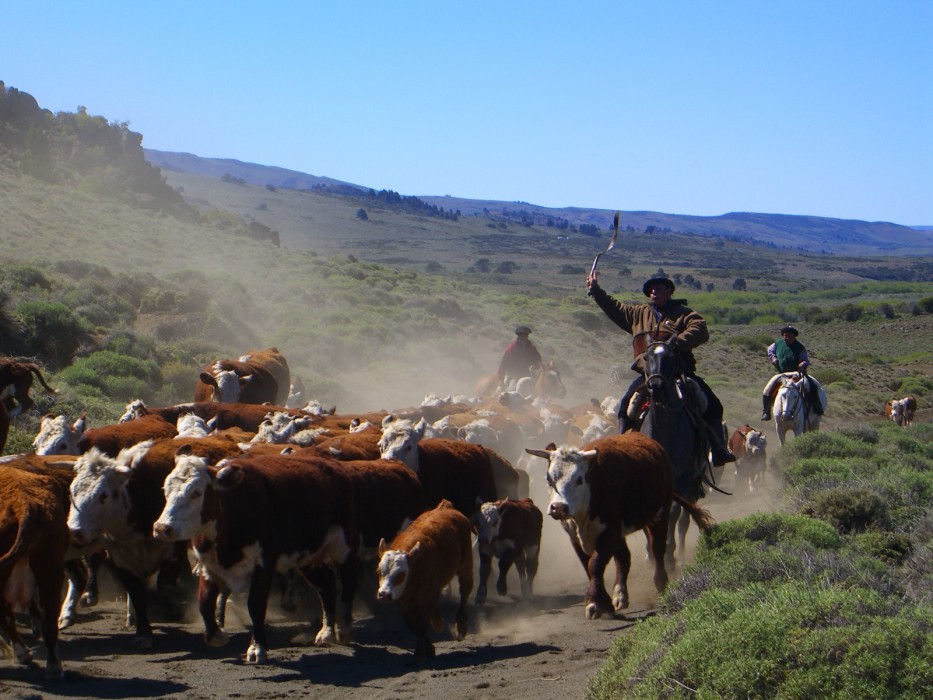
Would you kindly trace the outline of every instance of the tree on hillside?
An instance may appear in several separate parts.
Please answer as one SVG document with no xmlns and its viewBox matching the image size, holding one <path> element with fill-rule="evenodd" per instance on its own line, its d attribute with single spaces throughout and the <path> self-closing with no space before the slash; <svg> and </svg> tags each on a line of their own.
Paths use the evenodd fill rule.
<svg viewBox="0 0 933 700">
<path fill-rule="evenodd" d="M 738 291 L 747 291 L 747 284 L 745 278 L 736 278 L 732 285 L 732 289 Z"/>
<path fill-rule="evenodd" d="M 359 208 L 356 213 L 356 219 L 363 221 L 368 221 L 368 216 L 364 208 Z"/>
</svg>

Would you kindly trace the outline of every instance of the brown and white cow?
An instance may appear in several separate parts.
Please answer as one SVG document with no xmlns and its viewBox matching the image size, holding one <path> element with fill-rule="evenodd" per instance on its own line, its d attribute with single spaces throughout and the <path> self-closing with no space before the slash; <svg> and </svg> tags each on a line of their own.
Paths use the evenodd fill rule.
<svg viewBox="0 0 933 700">
<path fill-rule="evenodd" d="M 39 430 L 32 443 L 34 452 L 38 455 L 79 455 L 78 440 L 83 436 L 87 426 L 86 413 L 82 413 L 76 421 L 70 425 L 65 417 L 48 414 L 42 417 Z"/>
<path fill-rule="evenodd" d="M 462 639 L 467 633 L 467 601 L 473 586 L 472 529 L 469 521 L 450 501 L 442 500 L 435 508 L 422 514 L 388 545 L 383 540 L 379 546 L 379 585 L 377 596 L 380 601 L 395 601 L 399 606 L 406 622 L 416 636 L 415 659 L 422 663 L 435 655 L 435 648 L 428 638 L 428 629 L 442 630 L 443 622 L 440 611 L 441 592 L 456 575 L 460 592 L 456 622 L 458 638 Z"/>
<path fill-rule="evenodd" d="M 346 473 L 333 468 L 333 460 L 264 455 L 226 460 L 212 466 L 205 458 L 181 452 L 176 458 L 176 466 L 164 482 L 166 506 L 152 527 L 155 538 L 172 541 L 191 539 L 200 572 L 199 607 L 205 627 L 205 642 L 213 647 L 227 643 L 227 636 L 214 619 L 219 593 L 249 591 L 248 606 L 252 623 L 252 637 L 246 656 L 246 663 L 260 663 L 267 658 L 268 644 L 265 621 L 268 598 L 274 574 L 298 569 L 318 591 L 322 600 L 323 624 L 315 643 L 346 642 L 350 635 L 352 604 L 357 583 L 359 538 L 353 483 Z M 340 611 L 337 605 L 337 589 L 340 593 Z"/>
<path fill-rule="evenodd" d="M 658 592 L 662 592 L 669 579 L 664 567 L 669 515 L 673 498 L 689 511 L 701 529 L 707 529 L 712 524 L 708 513 L 673 493 L 671 465 L 664 449 L 655 441 L 637 432 L 605 437 L 581 447 L 549 445 L 545 450 L 528 450 L 529 454 L 548 459 L 547 477 L 549 488 L 548 515 L 561 522 L 589 579 L 585 602 L 585 614 L 588 620 L 606 614 L 612 615 L 628 607 L 627 577 L 631 562 L 631 555 L 625 540 L 626 536 L 641 529 L 646 529 L 655 565 L 654 583 Z M 604 571 L 611 559 L 615 559 L 616 573 L 612 599 L 608 594 L 603 581 Z"/>
<path fill-rule="evenodd" d="M 0 358 L 0 396 L 6 408 L 8 415 L 12 418 L 31 409 L 35 405 L 31 395 L 33 375 L 37 378 L 42 387 L 52 394 L 58 393 L 46 383 L 37 364 L 28 362 L 22 362 L 5 358 Z"/>
<path fill-rule="evenodd" d="M 736 458 L 735 468 L 738 482 L 740 476 L 743 485 L 747 488 L 749 493 L 761 485 L 767 465 L 767 437 L 765 433 L 746 424 L 732 432 L 729 441 L 729 449 Z"/>
<path fill-rule="evenodd" d="M 68 591 L 62 604 L 58 622 L 59 629 L 64 629 L 74 623 L 79 600 L 92 607 L 97 601 L 97 573 L 102 557 L 97 547 L 79 547 L 71 542 L 65 554 L 65 569 L 68 580 Z M 75 456 L 21 454 L 0 458 L 0 479 L 3 479 L 4 469 L 16 469 L 53 478 L 67 494 L 74 474 Z"/>
<path fill-rule="evenodd" d="M 11 645 L 16 662 L 23 665 L 32 665 L 31 655 L 17 631 L 14 613 L 41 611 L 41 631 L 47 654 L 46 672 L 49 677 L 62 678 L 63 674 L 57 650 L 58 634 L 58 616 L 62 601 L 62 587 L 65 576 L 65 554 L 69 541 L 66 522 L 68 505 L 67 490 L 52 476 L 34 473 L 20 469 L 4 469 L 0 484 L 0 597 L 0 635 Z"/>
<path fill-rule="evenodd" d="M 211 401 L 226 403 L 267 403 L 284 406 L 288 400 L 290 381 L 288 365 L 283 355 L 275 347 L 262 350 L 250 351 L 236 360 L 228 359 L 218 360 L 204 367 L 195 388 L 194 402 Z"/>
<path fill-rule="evenodd" d="M 916 398 L 912 396 L 906 396 L 900 399 L 891 399 L 886 402 L 885 407 L 885 417 L 891 420 L 900 426 L 905 427 L 909 426 L 913 419 L 917 406 Z"/>
<path fill-rule="evenodd" d="M 22 362 L 6 358 L 0 358 L 0 454 L 5 447 L 11 421 L 17 416 L 29 410 L 34 404 L 31 394 L 33 373 L 44 388 L 52 394 L 57 393 L 45 381 L 38 366 L 34 363 Z"/>
<path fill-rule="evenodd" d="M 483 504 L 476 519 L 478 546 L 480 554 L 479 579 L 475 601 L 477 605 L 483 604 L 487 596 L 487 581 L 491 571 L 492 558 L 499 558 L 499 575 L 495 589 L 501 597 L 507 595 L 507 575 L 513 563 L 518 571 L 523 599 L 530 600 L 533 594 L 533 583 L 538 567 L 543 515 L 531 499 L 513 500 L 506 498 L 495 502 Z"/>
<path fill-rule="evenodd" d="M 78 453 L 83 454 L 94 448 L 111 457 L 115 457 L 122 450 L 147 440 L 155 440 L 165 438 L 174 438 L 177 434 L 177 429 L 175 423 L 166 421 L 160 417 L 152 415 L 125 422 L 88 429 L 80 437 L 77 442 Z"/>
<path fill-rule="evenodd" d="M 417 474 L 424 490 L 426 505 L 430 508 L 445 499 L 450 501 L 458 510 L 469 518 L 475 514 L 482 503 L 497 500 L 497 485 L 494 473 L 494 464 L 487 449 L 479 445 L 438 438 L 423 438 L 427 425 L 423 419 L 414 425 L 407 419 L 393 420 L 391 416 L 383 421 L 383 434 L 379 442 L 382 459 L 399 459 Z M 494 461 L 501 470 L 504 464 L 511 468 L 503 458 Z M 513 473 L 515 488 L 517 489 L 518 475 Z"/>
<path fill-rule="evenodd" d="M 174 468 L 176 451 L 183 448 L 213 463 L 242 453 L 234 441 L 215 438 L 165 438 L 160 440 L 148 440 L 123 450 L 112 459 L 95 448 L 78 458 L 71 487 L 71 507 L 68 519 L 72 540 L 79 544 L 102 540 L 106 545 L 117 578 L 128 594 L 127 626 L 136 626 L 132 646 L 142 649 L 152 648 L 153 637 L 149 614 L 148 579 L 158 572 L 157 589 L 165 604 L 167 619 L 179 619 L 181 612 L 173 599 L 174 585 L 187 565 L 187 542 L 169 542 L 153 539 L 152 526 L 165 504 L 163 481 Z"/>
</svg>

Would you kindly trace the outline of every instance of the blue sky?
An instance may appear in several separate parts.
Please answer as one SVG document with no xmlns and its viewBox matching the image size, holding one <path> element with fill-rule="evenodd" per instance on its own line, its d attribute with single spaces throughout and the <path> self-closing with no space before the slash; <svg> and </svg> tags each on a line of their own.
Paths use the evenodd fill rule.
<svg viewBox="0 0 933 700">
<path fill-rule="evenodd" d="M 925 0 L 753 1 L 568 1 L 378 2 L 100 1 L 24 3 L 1 2 L 0 81 L 31 94 L 51 111 L 75 111 L 79 106 L 143 133 L 145 147 L 273 165 L 410 195 L 439 195 L 569 206 L 705 215 L 737 211 L 815 215 L 933 226 L 933 3 Z"/>
</svg>

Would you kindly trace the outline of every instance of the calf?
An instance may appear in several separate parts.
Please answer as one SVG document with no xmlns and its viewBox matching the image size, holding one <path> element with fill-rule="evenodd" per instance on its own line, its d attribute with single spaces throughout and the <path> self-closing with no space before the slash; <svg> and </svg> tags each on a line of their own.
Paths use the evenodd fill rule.
<svg viewBox="0 0 933 700">
<path fill-rule="evenodd" d="M 63 672 L 57 652 L 58 632 L 57 616 L 62 602 L 62 586 L 65 575 L 65 554 L 69 541 L 66 520 L 68 504 L 67 490 L 52 476 L 16 469 L 6 469 L 0 482 L 0 618 L 0 629 L 12 647 L 14 657 L 19 664 L 32 665 L 31 655 L 18 633 L 14 615 L 18 611 L 41 612 L 41 631 L 47 654 L 46 672 L 49 677 L 62 678 Z"/>
<path fill-rule="evenodd" d="M 214 615 L 220 591 L 241 592 L 249 589 L 248 607 L 252 624 L 252 637 L 246 656 L 247 663 L 262 663 L 267 657 L 268 644 L 264 619 L 274 573 L 298 569 L 320 593 L 323 609 L 323 625 L 315 640 L 316 644 L 349 640 L 353 599 L 357 583 L 359 533 L 352 480 L 333 466 L 333 460 L 264 455 L 225 460 L 212 467 L 205 458 L 181 452 L 164 485 L 166 506 L 152 527 L 155 538 L 172 541 L 191 539 L 200 572 L 199 607 L 205 627 L 205 641 L 213 647 L 225 644 L 228 636 L 218 625 Z M 338 617 L 336 593 L 340 587 L 341 609 Z"/>
<path fill-rule="evenodd" d="M 533 594 L 533 582 L 538 566 L 543 516 L 531 499 L 513 500 L 507 498 L 495 502 L 482 504 L 477 520 L 477 534 L 480 556 L 479 579 L 475 601 L 478 606 L 485 602 L 487 594 L 487 582 L 491 569 L 491 561 L 493 557 L 499 558 L 499 575 L 496 586 L 497 593 L 504 597 L 507 593 L 507 574 L 513 563 L 518 571 L 523 599 L 530 600 Z"/>
<path fill-rule="evenodd" d="M 905 427 L 909 426 L 912 421 L 917 407 L 917 403 L 915 398 L 911 396 L 907 396 L 901 399 L 887 400 L 885 407 L 885 416 L 900 426 Z"/>
<path fill-rule="evenodd" d="M 165 479 L 174 468 L 176 451 L 183 450 L 198 455 L 212 464 L 224 458 L 240 455 L 240 451 L 235 442 L 214 438 L 166 438 L 158 441 L 149 440 L 123 450 L 113 459 L 95 449 L 78 458 L 71 487 L 71 506 L 68 522 L 73 542 L 81 544 L 104 538 L 117 578 L 128 593 L 127 625 L 136 627 L 132 646 L 142 649 L 151 648 L 153 641 L 150 619 L 147 580 L 158 571 L 157 590 L 166 601 L 166 617 L 178 619 L 181 613 L 172 599 L 174 586 L 187 564 L 187 541 L 169 542 L 152 538 L 152 526 L 165 504 L 162 486 Z"/>
<path fill-rule="evenodd" d="M 729 449 L 736 458 L 736 475 L 744 475 L 744 482 L 749 492 L 753 491 L 762 481 L 767 464 L 766 448 L 767 444 L 767 438 L 765 433 L 746 424 L 732 432 L 729 441 Z"/>
<path fill-rule="evenodd" d="M 409 627 L 416 635 L 415 659 L 422 663 L 435 655 L 434 645 L 428 640 L 428 630 L 431 625 L 438 631 L 444 626 L 440 611 L 441 590 L 456 576 L 459 584 L 459 604 L 456 620 L 458 638 L 462 639 L 467 633 L 467 601 L 473 585 L 473 567 L 470 522 L 448 500 L 443 500 L 433 509 L 422 514 L 387 546 L 385 541 L 380 542 L 378 572 L 379 578 L 378 599 L 382 601 L 396 601 Z"/>
<path fill-rule="evenodd" d="M 586 619 L 594 619 L 606 614 L 612 615 L 628 607 L 627 577 L 631 562 L 631 555 L 625 540 L 625 536 L 640 529 L 646 529 L 655 565 L 654 584 L 660 594 L 669 580 L 664 567 L 669 515 L 673 498 L 689 511 L 701 529 L 707 529 L 712 524 L 708 513 L 673 493 L 671 465 L 664 449 L 655 441 L 639 433 L 628 433 L 603 438 L 579 447 L 549 445 L 545 450 L 526 450 L 531 454 L 548 460 L 547 477 L 549 488 L 548 515 L 559 521 L 570 537 L 571 543 L 589 578 L 585 602 Z M 607 593 L 602 576 L 611 558 L 615 560 L 616 573 L 612 599 Z"/>
</svg>

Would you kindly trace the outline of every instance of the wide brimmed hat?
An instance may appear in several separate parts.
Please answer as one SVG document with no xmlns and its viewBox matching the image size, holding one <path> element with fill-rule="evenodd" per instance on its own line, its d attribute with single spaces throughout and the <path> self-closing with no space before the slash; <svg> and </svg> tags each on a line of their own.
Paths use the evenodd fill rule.
<svg viewBox="0 0 933 700">
<path fill-rule="evenodd" d="M 654 277 L 646 281 L 643 286 L 643 292 L 645 296 L 650 297 L 650 290 L 652 285 L 660 283 L 669 288 L 672 294 L 675 291 L 675 285 L 671 280 L 665 277 Z"/>
<path fill-rule="evenodd" d="M 533 331 L 529 327 L 524 325 L 516 326 L 514 333 L 517 335 L 529 334 Z"/>
<path fill-rule="evenodd" d="M 781 334 L 787 333 L 791 333 L 795 336 L 799 336 L 799 331 L 793 326 L 788 325 L 781 328 L 780 331 Z"/>
</svg>

